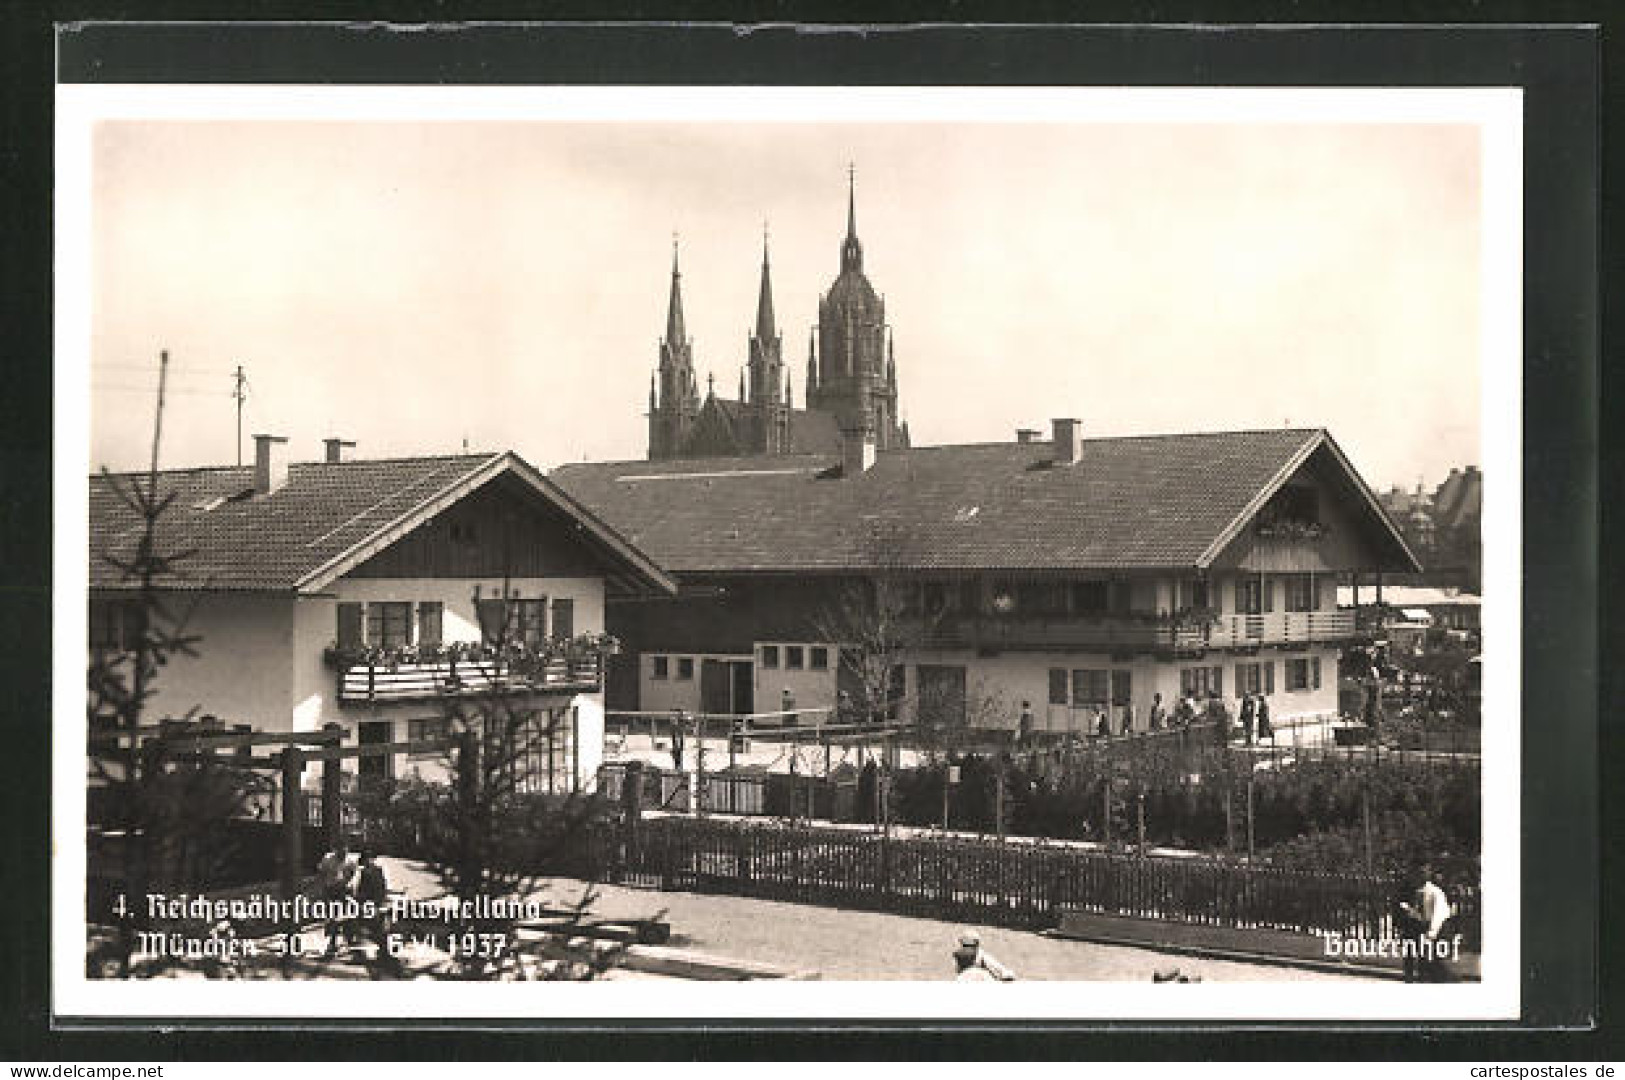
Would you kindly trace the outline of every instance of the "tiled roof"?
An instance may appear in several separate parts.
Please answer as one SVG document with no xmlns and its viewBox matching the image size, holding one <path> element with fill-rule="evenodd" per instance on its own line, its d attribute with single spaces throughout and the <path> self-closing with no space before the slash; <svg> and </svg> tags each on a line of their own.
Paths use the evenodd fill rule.
<svg viewBox="0 0 1625 1080">
<path fill-rule="evenodd" d="M 306 586 L 385 533 L 411 527 L 449 499 L 453 501 L 498 475 L 512 471 L 533 484 L 538 493 L 581 522 L 603 551 L 609 551 L 620 569 L 660 582 L 665 576 L 641 554 L 513 454 L 482 454 L 323 463 L 291 463 L 286 484 L 268 496 L 253 495 L 253 466 L 168 470 L 158 473 L 158 494 L 172 500 L 160 519 L 156 550 L 167 555 L 186 554 L 157 584 L 165 588 L 287 592 Z M 141 537 L 141 519 L 119 494 L 147 481 L 143 472 L 91 476 L 89 505 L 90 579 L 91 588 L 129 587 L 134 582 L 103 555 L 127 562 Z"/>
<path fill-rule="evenodd" d="M 820 455 L 567 465 L 550 476 L 673 573 L 834 570 L 884 567 L 938 570 L 1172 568 L 1206 565 L 1219 543 L 1291 468 L 1322 446 L 1335 446 L 1323 430 L 1278 430 L 1092 439 L 1083 442 L 1080 460 L 1072 466 L 1053 466 L 1051 443 L 1007 443 L 929 447 L 883 452 L 869 472 L 853 478 L 838 477 L 838 458 Z"/>
</svg>

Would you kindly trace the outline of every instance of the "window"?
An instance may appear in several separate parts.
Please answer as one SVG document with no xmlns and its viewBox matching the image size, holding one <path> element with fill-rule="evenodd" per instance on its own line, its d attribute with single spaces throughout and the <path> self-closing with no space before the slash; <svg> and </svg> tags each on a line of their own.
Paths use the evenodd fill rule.
<svg viewBox="0 0 1625 1080">
<path fill-rule="evenodd" d="M 694 674 L 694 659 L 691 657 L 680 657 L 677 661 L 677 679 L 681 681 L 692 681 Z"/>
<path fill-rule="evenodd" d="M 779 650 L 777 646 L 765 645 L 761 647 L 761 664 L 764 669 L 777 669 L 779 665 Z"/>
<path fill-rule="evenodd" d="M 572 638 L 574 634 L 574 626 L 573 613 L 574 603 L 573 599 L 561 598 L 553 600 L 551 609 L 552 633 L 554 637 L 564 639 Z"/>
<path fill-rule="evenodd" d="M 1223 668 L 1218 666 L 1180 669 L 1181 694 L 1201 698 L 1213 693 L 1223 694 Z"/>
<path fill-rule="evenodd" d="M 1291 574 L 1283 576 L 1284 590 L 1284 604 L 1286 612 L 1305 612 L 1314 610 L 1316 606 L 1312 575 L 1308 574 Z"/>
<path fill-rule="evenodd" d="M 1069 700 L 1068 693 L 1068 671 L 1063 668 L 1051 668 L 1049 672 L 1049 687 L 1048 700 L 1050 705 L 1067 705 Z"/>
<path fill-rule="evenodd" d="M 791 645 L 785 647 L 785 667 L 789 670 L 802 670 L 804 666 L 804 650 L 802 646 Z"/>
<path fill-rule="evenodd" d="M 1107 670 L 1091 670 L 1079 669 L 1072 672 L 1073 694 L 1073 706 L 1107 705 L 1110 698 L 1109 673 Z"/>
<path fill-rule="evenodd" d="M 665 656 L 653 656 L 651 677 L 656 680 L 667 680 L 669 677 L 669 657 Z"/>
<path fill-rule="evenodd" d="M 144 609 L 139 600 L 92 600 L 89 606 L 89 644 L 92 649 L 118 651 L 134 649 L 145 621 Z"/>
<path fill-rule="evenodd" d="M 1074 582 L 1071 587 L 1072 611 L 1077 614 L 1104 614 L 1109 608 L 1109 592 L 1108 583 L 1104 581 Z"/>
<path fill-rule="evenodd" d="M 1305 691 L 1319 689 L 1321 684 L 1320 657 L 1308 657 L 1306 658 L 1291 658 L 1285 661 L 1286 669 L 1285 678 L 1287 691 Z"/>
<path fill-rule="evenodd" d="M 811 670 L 823 671 L 828 669 L 829 653 L 827 647 L 814 646 L 809 649 L 809 666 Z"/>
<path fill-rule="evenodd" d="M 1236 613 L 1244 615 L 1259 615 L 1263 613 L 1263 580 L 1261 576 L 1253 575 L 1237 579 L 1236 584 Z"/>
<path fill-rule="evenodd" d="M 419 719 L 408 719 L 407 724 L 407 737 L 409 741 L 416 743 L 443 739 L 450 734 L 449 721 L 445 716 Z M 418 759 L 437 757 L 446 751 L 439 748 L 415 748 L 408 752 L 409 758 Z"/>
<path fill-rule="evenodd" d="M 1237 696 L 1256 694 L 1264 692 L 1263 671 L 1267 668 L 1272 671 L 1274 665 L 1265 665 L 1258 663 L 1238 663 L 1235 667 L 1235 692 Z"/>
<path fill-rule="evenodd" d="M 417 644 L 427 646 L 439 646 L 442 642 L 443 603 L 436 601 L 425 601 L 418 604 L 418 629 Z"/>
<path fill-rule="evenodd" d="M 519 643 L 532 648 L 540 647 L 546 642 L 548 635 L 547 620 L 548 602 L 545 597 L 537 599 L 516 599 L 510 602 L 510 615 L 514 639 Z"/>
<path fill-rule="evenodd" d="M 1200 609 L 1210 607 L 1209 582 L 1205 579 L 1187 579 L 1178 583 L 1177 591 L 1178 607 L 1182 609 L 1187 608 Z"/>
<path fill-rule="evenodd" d="M 412 622 L 412 605 L 408 602 L 378 602 L 366 604 L 367 643 L 375 647 L 392 648 L 411 644 Z"/>
</svg>

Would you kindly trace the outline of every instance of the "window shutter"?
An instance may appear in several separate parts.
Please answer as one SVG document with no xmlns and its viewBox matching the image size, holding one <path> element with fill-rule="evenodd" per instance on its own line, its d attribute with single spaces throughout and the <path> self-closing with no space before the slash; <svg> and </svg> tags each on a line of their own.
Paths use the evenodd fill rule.
<svg viewBox="0 0 1625 1080">
<path fill-rule="evenodd" d="M 490 644 L 497 642 L 503 635 L 503 625 L 506 602 L 499 598 L 482 598 L 477 601 L 477 617 L 480 627 L 483 643 Z"/>
<path fill-rule="evenodd" d="M 1263 686 L 1265 695 L 1274 693 L 1274 662 L 1271 660 L 1262 663 Z"/>
<path fill-rule="evenodd" d="M 1213 681 L 1212 685 L 1212 689 L 1222 697 L 1224 693 L 1223 680 L 1223 666 L 1214 666 L 1212 670 Z"/>
<path fill-rule="evenodd" d="M 443 606 L 441 602 L 425 601 L 418 605 L 418 636 L 417 641 L 419 645 L 436 646 L 442 644 L 442 620 Z"/>
<path fill-rule="evenodd" d="M 1234 612 L 1239 615 L 1247 613 L 1246 583 L 1244 577 L 1239 576 L 1235 579 L 1233 592 L 1234 598 Z"/>
<path fill-rule="evenodd" d="M 362 632 L 363 605 L 354 602 L 337 603 L 337 627 L 336 636 L 338 647 L 342 649 L 359 648 L 363 643 Z"/>
<path fill-rule="evenodd" d="M 1269 613 L 1273 612 L 1274 580 L 1264 575 L 1262 579 L 1263 603 L 1263 612 Z"/>
<path fill-rule="evenodd" d="M 552 602 L 552 618 L 553 636 L 560 638 L 570 638 L 574 637 L 573 614 L 573 599 L 557 599 Z"/>
<path fill-rule="evenodd" d="M 1311 673 L 1311 682 L 1313 690 L 1321 688 L 1321 658 L 1318 656 L 1313 656 L 1310 661 Z"/>
<path fill-rule="evenodd" d="M 1235 682 L 1235 690 L 1238 696 L 1247 691 L 1247 684 L 1246 675 L 1243 664 L 1235 664 L 1234 672 Z"/>
</svg>

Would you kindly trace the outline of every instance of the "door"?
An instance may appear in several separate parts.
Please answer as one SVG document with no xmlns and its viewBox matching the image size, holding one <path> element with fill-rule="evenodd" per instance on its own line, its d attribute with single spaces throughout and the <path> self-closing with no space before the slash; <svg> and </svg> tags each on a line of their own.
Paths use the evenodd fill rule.
<svg viewBox="0 0 1625 1080">
<path fill-rule="evenodd" d="M 1114 733 L 1126 730 L 1125 723 L 1131 707 L 1132 697 L 1132 671 L 1128 669 L 1112 669 L 1110 676 L 1110 693 L 1114 726 Z"/>
<path fill-rule="evenodd" d="M 393 754 L 377 754 L 359 758 L 357 770 L 359 778 L 364 782 L 374 782 L 386 780 L 393 776 Z M 393 721 L 363 721 L 359 723 L 358 742 L 361 746 L 385 744 L 392 741 Z"/>
<path fill-rule="evenodd" d="M 736 714 L 748 714 L 754 712 L 754 674 L 752 661 L 734 661 L 729 663 L 732 682 L 732 712 Z"/>
<path fill-rule="evenodd" d="M 728 663 L 723 661 L 707 659 L 701 661 L 700 700 L 700 711 L 709 714 L 725 714 L 731 712 L 732 686 Z"/>
</svg>

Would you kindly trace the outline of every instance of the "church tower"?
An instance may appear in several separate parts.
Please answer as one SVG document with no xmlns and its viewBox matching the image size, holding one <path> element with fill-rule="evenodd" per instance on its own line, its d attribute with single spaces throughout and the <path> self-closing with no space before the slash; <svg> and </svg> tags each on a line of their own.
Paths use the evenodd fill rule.
<svg viewBox="0 0 1625 1080">
<path fill-rule="evenodd" d="M 849 168 L 849 197 L 847 231 L 841 247 L 839 275 L 820 301 L 816 354 L 808 360 L 807 407 L 833 413 L 841 430 L 872 426 L 878 450 L 907 446 L 906 436 L 899 424 L 895 361 L 885 317 L 884 304 L 863 272 L 863 250 L 855 228 L 855 175 Z"/>
<path fill-rule="evenodd" d="M 782 338 L 775 325 L 767 235 L 764 229 L 763 258 L 755 328 L 748 341 L 748 395 L 742 395 L 752 417 L 751 436 L 754 452 L 771 454 L 788 452 L 789 446 L 788 382 L 782 360 Z"/>
<path fill-rule="evenodd" d="M 692 341 L 687 337 L 683 314 L 677 243 L 674 238 L 669 304 L 665 337 L 659 342 L 659 360 L 650 393 L 648 459 L 653 460 L 678 456 L 701 407 L 692 362 Z"/>
</svg>

